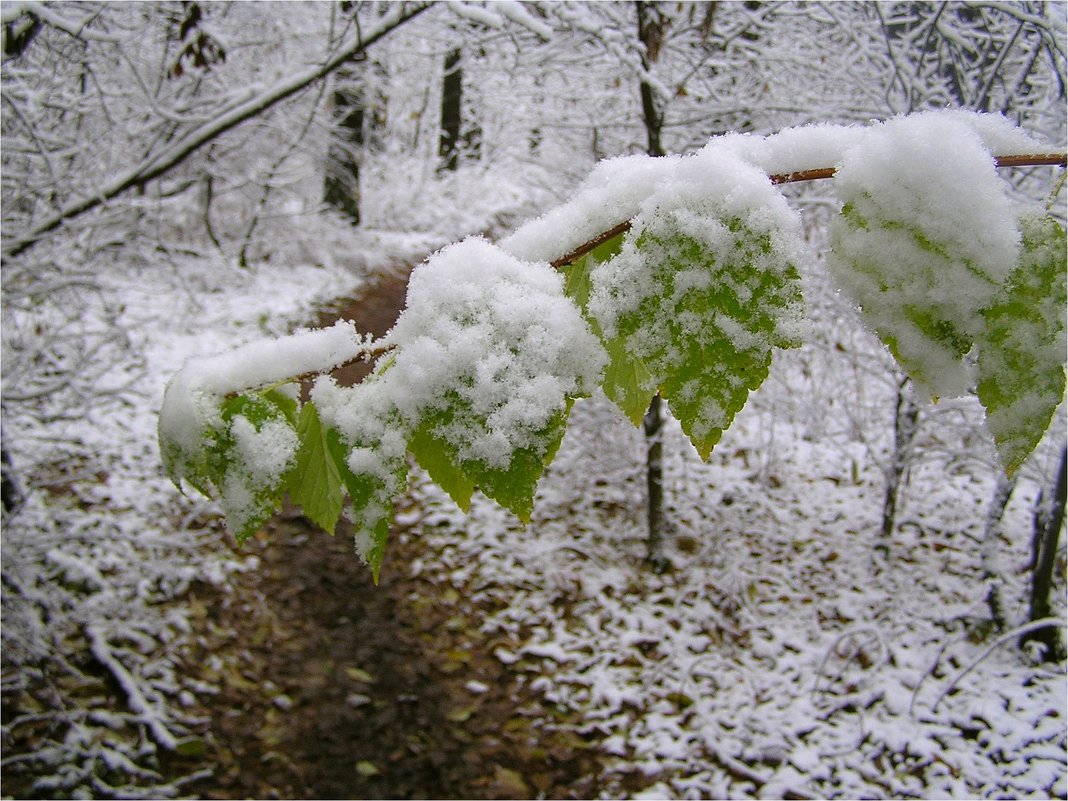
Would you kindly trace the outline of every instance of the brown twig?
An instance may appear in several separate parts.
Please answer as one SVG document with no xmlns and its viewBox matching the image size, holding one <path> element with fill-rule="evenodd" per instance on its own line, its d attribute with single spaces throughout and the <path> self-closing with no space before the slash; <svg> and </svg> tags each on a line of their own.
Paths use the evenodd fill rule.
<svg viewBox="0 0 1068 801">
<path fill-rule="evenodd" d="M 1049 166 L 1055 166 L 1066 167 L 1066 153 L 1046 153 L 1044 154 L 1037 154 L 995 157 L 995 163 L 997 167 Z"/>
<path fill-rule="evenodd" d="M 629 230 L 631 223 L 627 220 L 601 233 L 564 256 L 550 262 L 550 266 L 557 269 L 570 265 L 583 255 L 595 249 L 602 244 Z"/>
</svg>

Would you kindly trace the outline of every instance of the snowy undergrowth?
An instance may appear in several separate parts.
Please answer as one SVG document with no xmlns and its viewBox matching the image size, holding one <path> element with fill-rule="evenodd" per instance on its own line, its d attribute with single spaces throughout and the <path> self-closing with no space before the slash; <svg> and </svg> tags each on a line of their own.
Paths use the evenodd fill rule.
<svg viewBox="0 0 1068 801">
<path fill-rule="evenodd" d="M 674 571 L 662 577 L 645 568 L 643 445 L 641 437 L 604 398 L 577 403 L 563 446 L 539 490 L 533 523 L 524 530 L 512 516 L 477 496 L 467 517 L 427 480 L 415 488 L 423 508 L 420 522 L 432 555 L 411 569 L 441 573 L 475 609 L 490 610 L 481 627 L 503 644 L 494 652 L 545 700 L 527 711 L 549 729 L 575 717 L 615 760 L 602 777 L 607 796 L 627 795 L 640 785 L 648 797 L 1045 797 L 1066 795 L 1064 665 L 1038 667 L 1009 640 L 984 657 L 997 640 L 982 624 L 989 617 L 979 549 L 986 506 L 993 488 L 993 448 L 981 431 L 978 405 L 963 402 L 926 408 L 918 453 L 886 561 L 876 556 L 893 395 L 885 354 L 863 333 L 839 321 L 833 339 L 779 357 L 767 382 L 704 464 L 675 425 L 667 435 L 665 475 Z M 1023 478 L 1004 517 L 998 563 L 1011 624 L 1023 622 L 1034 481 Z M 1056 615 L 1064 617 L 1063 584 L 1057 585 Z M 954 685 L 956 676 L 982 657 L 979 665 Z"/>
<path fill-rule="evenodd" d="M 93 277 L 94 292 L 80 292 L 78 306 L 65 305 L 58 295 L 43 303 L 17 303 L 15 285 L 5 286 L 5 437 L 25 499 L 3 523 L 3 665 L 5 776 L 29 775 L 30 792 L 41 796 L 164 797 L 181 794 L 183 780 L 167 781 L 159 770 L 161 750 L 196 754 L 203 722 L 185 711 L 215 691 L 180 669 L 183 644 L 191 629 L 189 611 L 179 601 L 194 580 L 226 589 L 229 572 L 256 569 L 257 560 L 231 552 L 223 536 L 217 503 L 179 495 L 164 476 L 156 443 L 157 415 L 165 382 L 189 356 L 225 351 L 242 341 L 283 333 L 308 320 L 314 308 L 354 292 L 373 268 L 416 261 L 440 240 L 423 235 L 337 233 L 323 228 L 324 240 L 334 235 L 340 256 L 325 264 L 286 266 L 279 259 L 246 272 L 212 255 L 114 263 Z M 92 386 L 78 380 L 37 399 L 26 389 L 47 385 L 43 366 L 23 356 L 44 343 L 33 337 L 55 325 L 68 332 L 64 308 L 85 336 L 87 359 L 60 364 L 94 377 Z"/>
</svg>

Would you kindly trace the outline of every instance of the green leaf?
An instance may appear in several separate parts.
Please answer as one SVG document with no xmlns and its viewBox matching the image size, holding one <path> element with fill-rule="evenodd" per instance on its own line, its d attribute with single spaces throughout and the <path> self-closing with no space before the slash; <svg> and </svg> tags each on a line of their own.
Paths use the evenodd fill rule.
<svg viewBox="0 0 1068 801">
<path fill-rule="evenodd" d="M 356 529 L 355 540 L 357 551 L 371 568 L 374 582 L 377 585 L 393 518 L 393 497 L 403 490 L 407 480 L 407 463 L 402 457 L 387 465 L 387 474 L 354 472 L 348 464 L 349 447 L 335 430 L 328 429 L 326 435 L 327 451 L 338 473 L 352 500 L 352 519 Z"/>
<path fill-rule="evenodd" d="M 408 444 L 409 450 L 417 461 L 427 472 L 433 481 L 447 493 L 462 511 L 468 512 L 470 507 L 470 499 L 476 487 L 474 481 L 468 477 L 456 461 L 453 449 L 447 447 L 443 441 L 434 435 L 433 431 L 438 423 L 436 415 L 432 415 L 423 422 L 413 435 Z"/>
<path fill-rule="evenodd" d="M 635 255 L 653 279 L 635 308 L 621 313 L 616 320 L 617 337 L 608 351 L 614 355 L 606 390 L 636 424 L 641 418 L 649 401 L 649 388 L 658 388 L 702 458 L 706 459 L 750 394 L 768 375 L 774 347 L 792 347 L 800 344 L 790 332 L 803 304 L 798 271 L 785 255 L 777 250 L 768 234 L 754 232 L 742 219 L 733 217 L 721 221 L 707 220 L 721 232 L 716 249 L 663 221 L 641 233 L 634 245 Z"/>
<path fill-rule="evenodd" d="M 1035 214 L 1020 219 L 1022 242 L 1017 265 L 992 304 L 981 313 L 985 326 L 979 337 L 978 396 L 987 411 L 987 424 L 992 433 L 1006 473 L 1011 476 L 1040 441 L 1065 392 L 1065 306 L 1066 288 L 1066 237 L 1064 229 L 1053 218 Z"/>
<path fill-rule="evenodd" d="M 221 406 L 222 427 L 209 433 L 210 444 L 207 450 L 206 474 L 220 495 L 227 525 L 240 546 L 281 507 L 285 475 L 295 456 L 298 440 L 289 418 L 276 399 L 256 393 L 226 399 Z"/>
<path fill-rule="evenodd" d="M 634 426 L 640 425 L 653 395 L 649 388 L 651 376 L 643 361 L 627 352 L 625 337 L 616 337 L 604 342 L 609 359 L 602 386 L 605 395 L 617 405 Z"/>
<path fill-rule="evenodd" d="M 303 512 L 308 518 L 332 535 L 343 505 L 341 473 L 335 459 L 329 451 L 328 432 L 322 425 L 316 408 L 312 402 L 306 402 L 301 409 L 296 428 L 300 444 L 296 456 L 295 464 L 285 478 L 284 485 L 288 490 L 291 500 L 302 507 Z"/>
<path fill-rule="evenodd" d="M 593 266 L 596 262 L 589 252 L 578 259 L 567 268 L 565 275 L 564 292 L 582 311 L 585 316 L 590 319 L 586 312 L 591 290 L 591 281 L 590 274 Z"/>
<path fill-rule="evenodd" d="M 635 426 L 639 425 L 648 407 L 653 394 L 649 389 L 650 375 L 641 359 L 627 352 L 625 339 L 621 337 L 606 338 L 596 320 L 588 313 L 587 308 L 592 287 L 591 272 L 596 264 L 607 261 L 620 252 L 624 234 L 619 234 L 578 259 L 568 269 L 565 280 L 565 292 L 583 311 L 593 330 L 601 339 L 609 358 L 601 388 L 608 398 L 615 402 L 627 417 Z"/>
<path fill-rule="evenodd" d="M 597 323 L 586 313 L 591 290 L 591 271 L 595 265 L 607 261 L 619 253 L 622 245 L 624 235 L 622 233 L 602 243 L 575 261 L 566 271 L 564 292 L 582 311 L 596 331 L 598 331 Z"/>
<path fill-rule="evenodd" d="M 523 523 L 530 523 L 537 485 L 546 466 L 551 462 L 559 448 L 566 429 L 566 422 L 573 402 L 569 398 L 566 409 L 556 414 L 536 436 L 537 445 L 515 450 L 507 469 L 494 468 L 477 461 L 464 463 L 465 470 L 475 482 L 484 495 L 494 500 L 517 515 Z"/>
<path fill-rule="evenodd" d="M 461 458 L 458 448 L 440 434 L 456 417 L 471 414 L 456 394 L 450 394 L 451 406 L 429 413 L 409 443 L 409 448 L 419 463 L 465 512 L 469 509 L 471 495 L 476 486 L 485 495 L 513 512 L 525 523 L 530 521 L 538 481 L 560 446 L 573 400 L 568 399 L 565 409 L 553 416 L 548 424 L 532 437 L 533 445 L 513 450 L 508 466 L 503 468 L 491 465 L 482 460 Z"/>
<path fill-rule="evenodd" d="M 281 391 L 282 387 L 276 387 L 265 391 L 261 393 L 262 397 L 267 401 L 277 406 L 294 428 L 298 426 L 298 418 L 300 410 L 300 404 L 297 398 Z M 296 387 L 292 383 L 283 386 Z"/>
</svg>

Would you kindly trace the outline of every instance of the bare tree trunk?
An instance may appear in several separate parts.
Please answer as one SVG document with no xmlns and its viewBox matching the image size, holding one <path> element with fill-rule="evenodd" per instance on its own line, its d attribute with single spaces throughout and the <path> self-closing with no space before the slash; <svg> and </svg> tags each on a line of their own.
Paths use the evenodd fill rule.
<svg viewBox="0 0 1068 801">
<path fill-rule="evenodd" d="M 647 559 L 652 568 L 659 573 L 665 572 L 669 567 L 669 561 L 664 551 L 663 467 L 662 430 L 664 420 L 661 396 L 658 394 L 653 397 L 643 420 L 643 427 L 646 444 L 647 519 L 648 525 Z"/>
<path fill-rule="evenodd" d="M 364 118 L 365 112 L 362 90 L 356 82 L 355 76 L 348 71 L 339 71 L 336 77 L 337 84 L 333 96 L 336 128 L 334 134 L 334 140 L 328 152 L 324 181 L 324 202 L 339 210 L 356 226 L 360 221 L 359 153 L 364 143 Z"/>
<path fill-rule="evenodd" d="M 455 171 L 458 166 L 458 161 L 461 131 L 462 95 L 462 80 L 461 53 L 460 49 L 453 49 L 445 56 L 441 116 L 441 134 L 439 146 L 439 155 L 442 160 L 441 169 Z"/>
<path fill-rule="evenodd" d="M 1052 587 L 1052 577 L 1065 509 L 1065 497 L 1068 490 L 1068 449 L 1062 448 L 1059 468 L 1055 484 L 1048 493 L 1041 493 L 1036 503 L 1034 518 L 1034 555 L 1029 620 L 1033 622 L 1049 617 L 1051 613 L 1050 595 Z M 1051 625 L 1027 633 L 1021 637 L 1020 645 L 1024 646 L 1031 641 L 1036 641 L 1045 646 L 1044 659 L 1048 661 L 1059 661 L 1062 657 L 1062 649 L 1056 625 Z"/>
<path fill-rule="evenodd" d="M 996 485 L 987 511 L 984 534 L 981 546 L 981 556 L 983 580 L 987 583 L 987 601 L 993 623 L 997 630 L 1003 630 L 1005 623 L 1004 612 L 1002 606 L 1000 592 L 1002 582 L 995 563 L 1000 522 L 1008 501 L 1015 486 L 1015 479 L 1009 480 L 1004 474 L 999 472 Z"/>
<path fill-rule="evenodd" d="M 663 402 L 658 393 L 653 397 L 643 420 L 643 428 L 646 442 L 647 519 L 648 523 L 647 560 L 655 571 L 664 572 L 670 566 L 664 551 L 663 463 L 662 431 L 663 423 Z M 667 23 L 660 15 L 655 4 L 639 1 L 635 3 L 639 38 L 643 46 L 642 65 L 647 72 L 657 59 Z M 651 156 L 664 156 L 661 140 L 663 113 L 659 107 L 653 87 L 643 79 L 640 84 L 640 93 L 647 140 L 647 153 Z"/>
<path fill-rule="evenodd" d="M 875 545 L 875 550 L 886 556 L 889 551 L 889 542 L 895 527 L 897 514 L 903 492 L 903 482 L 909 458 L 909 450 L 916 433 L 919 409 L 912 395 L 909 379 L 905 377 L 899 381 L 896 398 L 894 424 L 894 438 L 890 464 L 887 469 L 880 541 Z"/>
<path fill-rule="evenodd" d="M 15 472 L 14 466 L 6 447 L 0 444 L 0 496 L 2 496 L 2 504 L 4 512 L 10 512 L 20 505 L 22 500 L 22 495 Z"/>
</svg>

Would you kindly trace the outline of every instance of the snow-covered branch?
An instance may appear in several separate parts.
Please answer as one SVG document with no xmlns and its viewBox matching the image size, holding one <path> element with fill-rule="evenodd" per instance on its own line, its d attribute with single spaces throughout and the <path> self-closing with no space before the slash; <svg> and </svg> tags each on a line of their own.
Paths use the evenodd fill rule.
<svg viewBox="0 0 1068 801">
<path fill-rule="evenodd" d="M 252 97 L 223 110 L 215 118 L 147 156 L 137 165 L 107 181 L 94 192 L 68 203 L 27 232 L 4 243 L 4 254 L 8 257 L 16 256 L 67 221 L 99 206 L 127 190 L 144 184 L 164 174 L 204 146 L 247 120 L 260 114 L 326 76 L 392 31 L 429 8 L 428 2 L 394 4 L 374 25 L 358 33 L 326 61 L 282 79 Z"/>
<path fill-rule="evenodd" d="M 604 243 L 629 230 L 630 222 L 625 220 L 593 236 L 564 255 L 551 261 L 552 266 L 559 268 L 566 267 Z M 994 157 L 995 164 L 1000 168 L 1036 166 L 1056 166 L 1065 167 L 1068 154 L 1062 153 L 1035 153 Z M 837 169 L 833 167 L 817 167 L 794 172 L 773 174 L 768 177 L 773 184 L 783 184 L 833 178 Z"/>
</svg>

